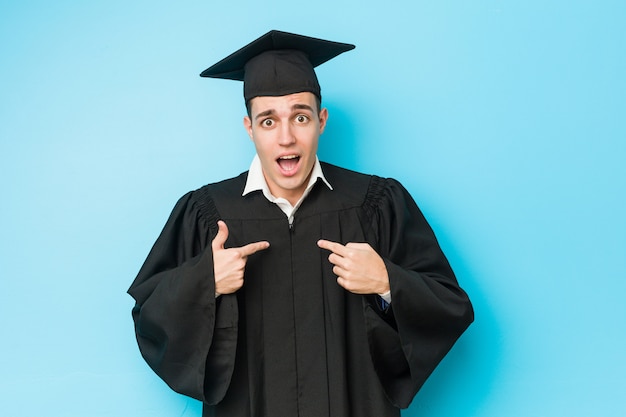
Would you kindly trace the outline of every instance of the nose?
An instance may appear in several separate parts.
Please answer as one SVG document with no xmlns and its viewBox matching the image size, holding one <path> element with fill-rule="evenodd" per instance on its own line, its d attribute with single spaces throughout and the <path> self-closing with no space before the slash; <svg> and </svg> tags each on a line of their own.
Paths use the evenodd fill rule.
<svg viewBox="0 0 626 417">
<path fill-rule="evenodd" d="M 290 123 L 283 123 L 279 132 L 279 136 L 278 140 L 279 144 L 283 146 L 287 146 L 291 145 L 296 142 L 296 138 L 292 127 Z"/>
</svg>

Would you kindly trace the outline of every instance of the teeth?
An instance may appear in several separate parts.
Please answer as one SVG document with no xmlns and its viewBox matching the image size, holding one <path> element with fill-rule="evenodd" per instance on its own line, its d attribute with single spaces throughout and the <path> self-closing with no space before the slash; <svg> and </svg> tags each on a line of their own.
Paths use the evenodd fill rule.
<svg viewBox="0 0 626 417">
<path fill-rule="evenodd" d="M 278 158 L 282 160 L 295 159 L 299 157 L 296 155 L 291 155 L 289 156 L 285 156 Z"/>
</svg>

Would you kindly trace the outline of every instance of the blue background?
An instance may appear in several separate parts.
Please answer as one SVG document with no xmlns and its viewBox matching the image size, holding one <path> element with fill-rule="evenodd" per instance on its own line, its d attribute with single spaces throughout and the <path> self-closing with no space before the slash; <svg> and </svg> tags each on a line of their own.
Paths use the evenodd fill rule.
<svg viewBox="0 0 626 417">
<path fill-rule="evenodd" d="M 391 0 L 374 3 L 336 0 L 298 3 L 287 1 L 74 1 L 0 0 L 0 415 L 5 416 L 72 416 L 200 417 L 200 404 L 170 391 L 147 367 L 136 348 L 130 314 L 132 300 L 125 293 L 178 198 L 187 191 L 246 170 L 254 150 L 241 124 L 244 110 L 240 83 L 199 78 L 198 72 L 272 28 L 357 44 L 357 49 L 319 67 L 318 73 L 331 120 L 320 145 L 321 159 L 361 171 L 397 178 L 410 190 L 434 228 L 461 282 L 474 302 L 476 319 L 402 416 L 626 416 L 626 302 L 626 122 L 626 4 L 622 1 L 509 1 L 499 0 L 453 1 Z"/>
</svg>

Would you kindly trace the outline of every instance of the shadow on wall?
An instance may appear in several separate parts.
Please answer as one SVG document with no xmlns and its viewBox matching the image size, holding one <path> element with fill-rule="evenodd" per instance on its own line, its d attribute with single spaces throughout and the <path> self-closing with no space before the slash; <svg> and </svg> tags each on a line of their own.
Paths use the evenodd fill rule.
<svg viewBox="0 0 626 417">
<path fill-rule="evenodd" d="M 462 336 L 419 391 L 408 410 L 402 412 L 404 417 L 412 416 L 429 417 L 452 415 L 465 416 L 479 415 L 479 412 L 485 408 L 493 389 L 493 385 L 503 356 L 500 325 L 480 285 L 480 274 L 470 268 L 461 253 L 456 249 L 456 245 L 450 243 L 445 235 L 438 237 L 441 243 L 445 238 L 446 251 L 461 286 L 468 294 L 474 306 L 475 321 Z"/>
<path fill-rule="evenodd" d="M 326 106 L 329 113 L 329 117 L 325 132 L 321 135 L 319 143 L 318 154 L 320 160 L 349 169 L 358 170 L 358 167 L 362 165 L 359 156 L 361 152 L 357 142 L 358 138 L 354 122 L 350 117 L 352 112 L 342 110 L 341 102 L 339 106 Z"/>
<path fill-rule="evenodd" d="M 444 227 L 433 227 L 437 232 L 437 236 L 452 264 L 460 284 L 468 293 L 475 309 L 475 321 L 443 360 L 416 396 L 409 408 L 401 413 L 405 417 L 413 416 L 430 417 L 452 415 L 475 415 L 488 400 L 502 355 L 501 333 L 497 319 L 479 285 L 481 274 L 470 267 L 471 262 L 466 261 L 462 249 L 457 249 L 454 236 L 446 236 Z M 351 169 L 366 172 L 360 168 L 368 165 L 366 158 L 375 157 L 375 152 L 369 151 L 358 143 L 358 127 L 352 118 L 354 113 L 345 110 L 347 103 L 337 103 L 327 107 L 329 112 L 329 121 L 326 129 L 320 140 L 318 153 L 320 160 Z"/>
</svg>

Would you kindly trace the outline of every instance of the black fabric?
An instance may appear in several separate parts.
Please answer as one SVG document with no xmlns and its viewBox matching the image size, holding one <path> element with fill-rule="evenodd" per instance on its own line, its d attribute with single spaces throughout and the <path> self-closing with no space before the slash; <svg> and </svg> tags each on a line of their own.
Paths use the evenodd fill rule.
<svg viewBox="0 0 626 417">
<path fill-rule="evenodd" d="M 459 287 L 451 269 L 423 215 L 405 189 L 395 180 L 366 176 L 323 163 L 323 170 L 334 191 L 319 182 L 295 214 L 294 227 L 290 228 L 283 212 L 258 192 L 241 197 L 247 174 L 190 192 L 179 201 L 129 291 L 137 302 L 133 312 L 139 346 L 146 361 L 174 390 L 204 401 L 204 416 L 398 417 L 400 408 L 407 407 L 422 384 L 473 319 L 473 311 L 466 295 Z M 383 311 L 377 297 L 351 294 L 338 286 L 327 256 L 315 243 L 321 238 L 341 242 L 369 242 L 384 259 L 390 278 L 392 304 Z M 211 245 L 220 218 L 230 227 L 226 248 L 268 239 L 271 248 L 248 257 L 243 289 L 215 300 Z"/>
<path fill-rule="evenodd" d="M 355 48 L 352 44 L 336 42 L 280 31 L 272 30 L 203 71 L 199 76 L 244 81 L 244 98 L 246 102 L 252 98 L 259 96 L 279 96 L 301 92 L 310 92 L 321 98 L 321 90 L 313 68 L 322 64 L 342 53 Z"/>
<path fill-rule="evenodd" d="M 301 92 L 311 92 L 321 99 L 321 88 L 314 70 L 305 53 L 295 50 L 278 50 L 276 51 L 268 51 L 253 58 L 246 63 L 244 82 L 244 98 L 246 102 L 255 97 L 262 96 L 281 96 Z"/>
</svg>

